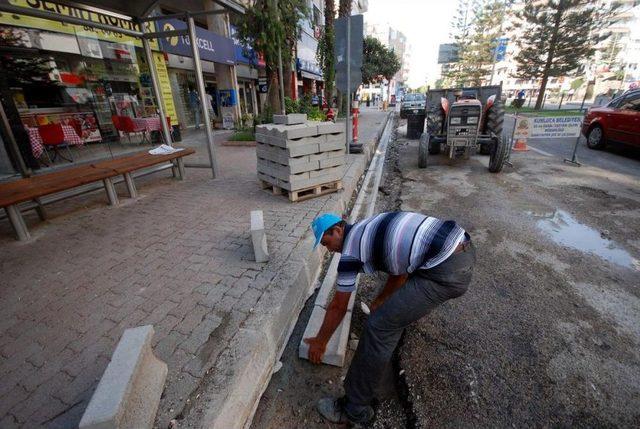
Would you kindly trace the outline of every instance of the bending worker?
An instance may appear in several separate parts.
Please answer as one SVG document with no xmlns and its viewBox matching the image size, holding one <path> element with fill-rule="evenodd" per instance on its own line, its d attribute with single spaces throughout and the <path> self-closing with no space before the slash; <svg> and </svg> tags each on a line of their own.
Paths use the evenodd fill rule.
<svg viewBox="0 0 640 429">
<path fill-rule="evenodd" d="M 321 327 L 316 336 L 304 340 L 309 346 L 309 361 L 320 364 L 329 340 L 346 313 L 351 293 L 355 291 L 356 278 L 359 272 L 372 273 L 379 270 L 388 273 L 386 285 L 370 306 L 371 312 L 344 382 L 345 396 L 338 398 L 323 398 L 318 403 L 318 410 L 324 418 L 334 423 L 347 423 L 366 424 L 374 418 L 374 411 L 371 405 L 374 398 L 374 390 L 398 343 L 404 329 L 447 300 L 461 296 L 466 292 L 471 279 L 476 256 L 470 237 L 455 221 L 444 221 L 418 213 L 404 212 L 381 213 L 351 225 L 335 214 L 321 214 L 312 223 L 316 247 L 320 243 L 330 251 L 341 253 L 334 297 L 328 307 Z"/>
</svg>

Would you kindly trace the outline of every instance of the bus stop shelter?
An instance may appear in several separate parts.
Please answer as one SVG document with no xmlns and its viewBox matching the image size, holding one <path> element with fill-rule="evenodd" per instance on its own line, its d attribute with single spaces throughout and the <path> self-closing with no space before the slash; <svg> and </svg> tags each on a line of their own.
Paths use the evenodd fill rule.
<svg viewBox="0 0 640 429">
<path fill-rule="evenodd" d="M 201 100 L 207 100 L 205 86 L 196 33 L 195 17 L 205 15 L 234 13 L 244 14 L 245 10 L 243 6 L 231 0 L 212 0 L 218 7 L 211 10 L 205 10 L 203 2 L 196 0 L 187 0 L 179 3 L 183 12 L 167 15 L 154 14 L 161 1 L 127 0 L 109 0 L 69 2 L 65 1 L 55 2 L 37 1 L 39 7 L 25 7 L 10 0 L 0 0 L 0 12 L 16 14 L 36 18 L 40 18 L 107 31 L 140 39 L 143 45 L 145 58 L 149 65 L 153 91 L 157 101 L 157 107 L 160 118 L 165 118 L 166 114 L 159 81 L 158 72 L 152 57 L 151 41 L 155 39 L 180 36 L 188 37 L 193 59 L 197 90 Z M 214 179 L 218 174 L 218 169 L 215 152 L 213 132 L 209 110 L 201 106 L 205 129 L 209 163 L 192 166 L 210 168 Z M 17 162 L 20 173 L 28 177 L 30 173 L 23 160 L 6 116 L 2 110 L 2 125 L 6 129 L 9 141 L 9 148 Z M 170 18 L 183 20 L 187 24 L 185 29 L 174 29 L 170 31 L 159 31 L 154 24 L 156 21 Z M 162 131 L 165 142 L 171 142 L 171 134 L 167 121 L 161 120 Z"/>
</svg>

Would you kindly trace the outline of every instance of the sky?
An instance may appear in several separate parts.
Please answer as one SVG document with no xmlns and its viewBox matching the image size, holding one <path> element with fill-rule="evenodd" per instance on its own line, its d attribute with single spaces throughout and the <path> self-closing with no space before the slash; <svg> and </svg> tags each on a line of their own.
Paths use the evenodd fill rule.
<svg viewBox="0 0 640 429">
<path fill-rule="evenodd" d="M 387 23 L 393 28 L 404 33 L 410 46 L 410 57 L 408 85 L 414 88 L 426 84 L 427 79 L 433 82 L 440 71 L 437 62 L 439 44 L 449 42 L 450 24 L 456 9 L 457 1 L 453 0 L 369 0 L 369 9 L 364 15 L 365 22 L 383 24 Z"/>
</svg>

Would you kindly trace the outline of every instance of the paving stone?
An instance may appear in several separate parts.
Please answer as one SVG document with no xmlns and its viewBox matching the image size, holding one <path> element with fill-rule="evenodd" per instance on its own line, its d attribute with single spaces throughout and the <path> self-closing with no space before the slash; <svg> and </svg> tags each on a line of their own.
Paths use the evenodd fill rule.
<svg viewBox="0 0 640 429">
<path fill-rule="evenodd" d="M 299 124 L 304 124 L 307 120 L 307 114 L 288 114 L 286 115 L 273 115 L 273 122 L 276 124 L 292 125 Z"/>
<path fill-rule="evenodd" d="M 1 388 L 7 387 L 0 399 L 0 421 L 7 421 L 7 394 L 26 392 L 28 398 L 11 407 L 22 427 L 37 410 L 46 410 L 47 396 L 34 394 L 43 381 L 52 380 L 53 386 L 66 378 L 61 373 L 75 378 L 66 386 L 57 386 L 65 401 L 85 400 L 61 416 L 49 415 L 52 427 L 77 427 L 84 408 L 124 330 L 139 325 L 146 318 L 160 316 L 165 308 L 161 303 L 170 302 L 174 307 L 163 317 L 158 317 L 156 350 L 161 345 L 172 352 L 162 352 L 172 370 L 156 426 L 168 426 L 168 409 L 181 410 L 189 393 L 197 387 L 199 380 L 178 370 L 195 358 L 177 346 L 162 341 L 174 332 L 183 343 L 200 324 L 196 317 L 182 335 L 177 330 L 161 333 L 177 319 L 181 321 L 198 308 L 207 309 L 203 317 L 230 312 L 222 347 L 247 318 L 250 303 L 261 299 L 257 294 L 286 287 L 291 281 L 285 273 L 299 268 L 296 252 L 300 252 L 303 232 L 317 213 L 335 205 L 339 193 L 295 204 L 261 191 L 256 182 L 256 157 L 239 154 L 237 148 L 222 148 L 217 154 L 222 173 L 214 182 L 206 170 L 192 169 L 187 181 L 177 183 L 161 172 L 135 180 L 144 198 L 115 210 L 105 207 L 103 194 L 91 193 L 49 205 L 50 219 L 42 224 L 29 213 L 30 229 L 41 238 L 30 243 L 15 244 L 8 223 L 0 223 L 0 269 L 5 290 L 0 305 L 0 360 Z M 251 252 L 248 213 L 258 207 L 264 211 L 265 225 L 270 242 L 270 262 L 257 265 Z M 265 149 L 276 163 L 282 160 L 291 166 L 330 158 L 317 152 L 291 158 L 288 149 L 257 143 L 256 154 Z M 224 293 L 243 277 L 250 278 L 250 285 L 238 299 Z M 375 120 L 368 120 L 364 114 L 361 118 L 361 141 L 375 133 Z M 42 353 L 19 359 L 20 351 L 34 342 L 43 348 Z M 201 138 L 194 162 L 206 162 L 207 157 Z M 326 139 L 339 143 L 345 139 L 326 134 Z M 91 335 L 93 329 L 107 331 L 98 338 Z M 362 157 L 348 156 L 348 166 Z M 19 384 L 21 380 L 32 389 L 26 390 Z M 343 143 L 333 151 L 345 151 Z M 207 281 L 216 286 L 206 291 Z M 280 129 L 270 136 L 282 134 Z"/>
</svg>

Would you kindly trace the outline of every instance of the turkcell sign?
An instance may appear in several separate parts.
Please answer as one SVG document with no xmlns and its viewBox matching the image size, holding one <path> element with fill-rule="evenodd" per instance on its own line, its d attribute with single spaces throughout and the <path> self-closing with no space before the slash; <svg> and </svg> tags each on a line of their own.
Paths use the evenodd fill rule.
<svg viewBox="0 0 640 429">
<path fill-rule="evenodd" d="M 199 49 L 201 60 L 232 65 L 235 65 L 235 53 L 233 40 L 204 29 L 196 27 L 196 42 Z M 183 56 L 192 57 L 192 52 L 188 35 L 180 35 L 161 38 L 161 47 L 165 52 Z M 176 19 L 169 19 L 167 20 L 159 20 L 158 25 L 159 31 L 169 31 L 186 29 L 188 24 Z"/>
</svg>

